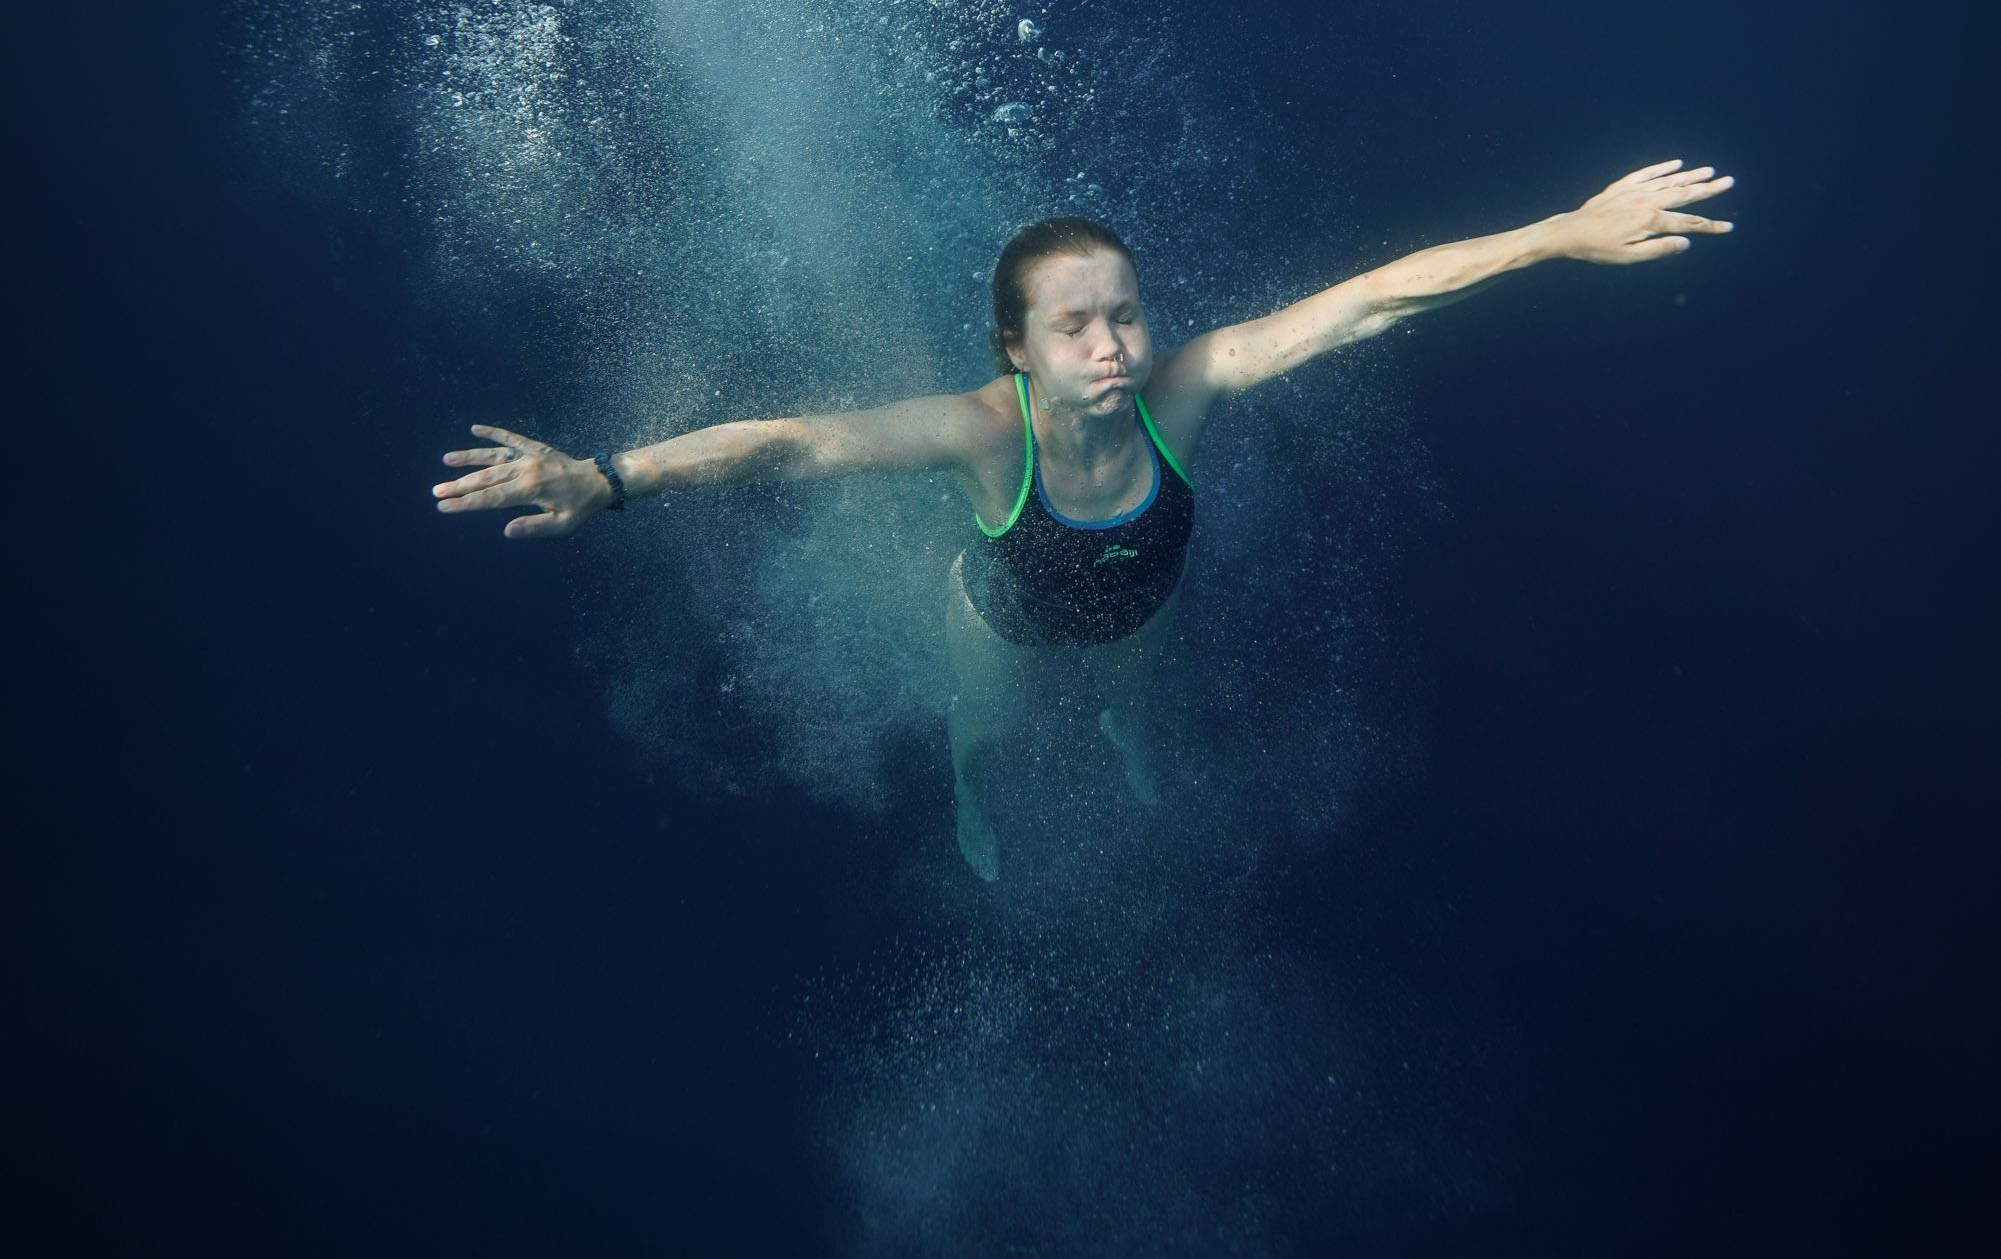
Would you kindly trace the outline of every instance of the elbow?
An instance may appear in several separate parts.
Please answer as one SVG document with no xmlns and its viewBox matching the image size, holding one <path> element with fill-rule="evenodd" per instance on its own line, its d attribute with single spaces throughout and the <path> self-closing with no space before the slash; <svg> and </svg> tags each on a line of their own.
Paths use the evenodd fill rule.
<svg viewBox="0 0 2001 1259">
<path fill-rule="evenodd" d="M 831 475 L 838 458 L 830 435 L 797 418 L 757 421 L 758 432 L 748 462 L 760 479 L 805 480 Z"/>
<path fill-rule="evenodd" d="M 1400 306 L 1381 309 L 1364 316 L 1355 326 L 1350 339 L 1354 341 L 1364 340 L 1382 334 L 1402 321 L 1412 310 Z"/>
<path fill-rule="evenodd" d="M 1422 282 L 1430 277 L 1401 275 L 1389 267 L 1357 277 L 1357 305 L 1361 316 L 1354 323 L 1363 336 L 1374 335 L 1385 330 L 1418 309 L 1421 304 L 1420 296 L 1413 287 L 1413 281 Z"/>
<path fill-rule="evenodd" d="M 804 479 L 811 476 L 816 455 L 812 439 L 798 420 L 752 420 L 731 422 L 689 435 L 693 442 L 687 450 L 677 482 L 684 485 L 726 486 L 773 479 Z"/>
</svg>

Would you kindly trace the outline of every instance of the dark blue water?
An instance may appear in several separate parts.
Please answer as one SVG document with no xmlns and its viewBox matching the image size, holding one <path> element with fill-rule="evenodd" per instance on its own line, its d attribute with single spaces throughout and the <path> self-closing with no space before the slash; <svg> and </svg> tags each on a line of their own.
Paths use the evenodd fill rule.
<svg viewBox="0 0 2001 1259">
<path fill-rule="evenodd" d="M 45 1253 L 1248 1253 L 1982 1253 L 1994 1229 L 1992 926 L 1997 755 L 1993 471 L 1982 221 L 1993 183 L 1963 139 L 1978 46 L 1955 10 L 1832 8 L 1697 18 L 1558 4 L 1170 13 L 1190 65 L 1186 127 L 1224 145 L 1232 104 L 1260 120 L 1256 172 L 1338 162 L 1340 239 L 1276 243 L 1308 221 L 1275 192 L 1185 182 L 1155 200 L 1248 199 L 1230 257 L 1311 259 L 1273 292 L 1551 212 L 1638 163 L 1677 153 L 1734 171 L 1737 234 L 1650 269 L 1540 268 L 1293 385 L 1291 399 L 1375 389 L 1409 425 L 1421 491 L 1374 487 L 1393 545 L 1355 577 L 1385 634 L 1349 686 L 1395 753 L 1357 763 L 1332 820 L 1271 803 L 1203 859 L 1164 863 L 1158 889 L 1186 937 L 1120 951 L 1111 928 L 976 894 L 951 851 L 942 726 L 894 726 L 875 748 L 897 788 L 865 808 L 778 773 L 732 797 L 717 776 L 773 762 L 790 746 L 748 717 L 679 758 L 611 719 L 590 611 L 635 606 L 616 541 L 529 548 L 432 512 L 423 487 L 464 422 L 560 413 L 579 369 L 556 335 L 585 307 L 560 267 L 467 294 L 438 286 L 437 239 L 405 200 L 404 98 L 359 76 L 335 93 L 355 194 L 290 173 L 253 129 L 255 13 L 98 15 L 80 29 L 22 31 L 9 81 L 26 226 L 17 228 L 16 777 L 5 886 L 12 1026 L 6 1096 L 18 1228 Z M 1179 1032 L 1131 1036 L 1132 1060 L 1099 1080 L 1083 1060 L 1130 1012 L 1186 1011 L 1170 972 L 1205 993 L 1218 1087 L 1149 1074 Z M 983 1128 L 927 1199 L 898 1158 L 896 1062 Z M 1325 645 L 1241 591 L 1304 578 L 1228 571 L 1228 509 L 1206 503 L 1212 593 L 1189 604 L 1313 665 Z M 905 981 L 1012 1016 L 992 1057 L 940 1049 Z M 1194 218 L 1142 220 L 1163 267 L 1205 257 Z M 1232 492 L 1314 498 L 1250 454 Z M 1093 4 L 1046 16 L 1115 30 L 1130 14 Z M 628 49 L 626 89 L 665 71 Z M 631 10 L 566 7 L 581 31 Z M 722 675 L 733 658 L 703 647 L 687 667 Z M 623 421 L 567 418 L 587 438 Z"/>
</svg>

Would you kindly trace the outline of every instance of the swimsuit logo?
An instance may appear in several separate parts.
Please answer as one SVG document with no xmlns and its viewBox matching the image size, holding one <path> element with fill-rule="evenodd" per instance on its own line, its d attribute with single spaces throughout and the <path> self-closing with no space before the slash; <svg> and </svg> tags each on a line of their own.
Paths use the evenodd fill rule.
<svg viewBox="0 0 2001 1259">
<path fill-rule="evenodd" d="M 1136 557 L 1140 553 L 1135 549 L 1120 546 L 1112 543 L 1094 563 L 1094 567 L 1116 558 L 1125 558 Z"/>
</svg>

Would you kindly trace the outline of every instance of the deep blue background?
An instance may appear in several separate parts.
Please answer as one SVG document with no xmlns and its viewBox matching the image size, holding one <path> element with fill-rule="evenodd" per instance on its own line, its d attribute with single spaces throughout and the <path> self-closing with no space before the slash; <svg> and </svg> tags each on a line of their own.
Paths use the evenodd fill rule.
<svg viewBox="0 0 2001 1259">
<path fill-rule="evenodd" d="M 1976 43 L 1950 12 L 1849 6 L 1689 16 L 1554 4 L 1345 7 L 1339 66 L 1303 51 L 1256 66 L 1258 91 L 1302 110 L 1356 177 L 1355 217 L 1400 251 L 1542 213 L 1634 160 L 1675 152 L 1737 172 L 1736 236 L 1640 273 L 1551 266 L 1437 317 L 1396 349 L 1453 513 L 1421 539 L 1386 591 L 1413 640 L 1431 756 L 1422 779 L 1372 791 L 1338 870 L 1341 903 L 1314 946 L 1343 957 L 1365 948 L 1416 990 L 1507 1032 L 1514 1056 L 1467 1080 L 1522 1115 L 1502 1210 L 1478 1215 L 1420 1200 L 1325 1229 L 1371 1253 L 1974 1252 L 1995 1223 L 1992 853 L 1996 771 L 1994 409 L 1985 385 L 1991 180 L 1966 140 Z M 12 542 L 18 739 L 6 863 L 9 1184 L 67 1252 L 632 1251 L 671 1230 L 745 1249 L 809 1250 L 824 1228 L 801 1073 L 781 1035 L 802 959 L 859 958 L 896 926 L 871 913 L 869 881 L 901 859 L 885 840 L 826 816 L 845 839 L 801 845 L 797 801 L 711 815 L 720 844 L 678 843 L 656 820 L 695 807 L 646 777 L 571 666 L 566 607 L 518 592 L 559 586 L 573 552 L 511 547 L 504 590 L 493 531 L 440 527 L 424 497 L 432 442 L 411 462 L 412 412 L 459 415 L 518 395 L 489 348 L 410 311 L 394 232 L 256 180 L 224 71 L 227 22 L 137 10 L 80 30 L 22 30 L 8 79 L 20 231 Z M 1271 893 L 1308 923 L 1335 871 Z"/>
</svg>

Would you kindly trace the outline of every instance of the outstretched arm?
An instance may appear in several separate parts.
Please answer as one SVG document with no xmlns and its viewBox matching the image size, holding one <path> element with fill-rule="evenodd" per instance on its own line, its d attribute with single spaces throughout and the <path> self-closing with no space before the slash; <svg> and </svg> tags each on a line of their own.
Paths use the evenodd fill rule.
<svg viewBox="0 0 2001 1259">
<path fill-rule="evenodd" d="M 1338 347 L 1381 333 L 1407 317 L 1461 301 L 1515 270 L 1562 256 L 1602 264 L 1630 264 L 1665 257 L 1688 248 L 1690 235 L 1729 232 L 1734 225 L 1677 210 L 1730 189 L 1734 181 L 1708 167 L 1685 170 L 1678 159 L 1638 170 L 1619 179 L 1577 209 L 1513 231 L 1428 248 L 1334 286 L 1265 317 L 1216 330 L 1187 342 L 1164 366 L 1156 391 L 1196 423 L 1216 397 L 1255 387 Z"/>
<path fill-rule="evenodd" d="M 867 411 L 728 423 L 699 429 L 656 444 L 617 454 L 610 461 L 631 497 L 673 489 L 730 485 L 759 480 L 813 480 L 872 470 L 964 466 L 977 434 L 977 404 L 967 395 L 940 395 L 912 399 Z M 541 511 L 509 520 L 504 532 L 508 538 L 561 537 L 613 502 L 613 488 L 592 459 L 576 459 L 544 443 L 490 425 L 473 425 L 473 434 L 497 444 L 445 454 L 446 465 L 482 469 L 432 487 L 441 513 L 536 506 Z"/>
</svg>

